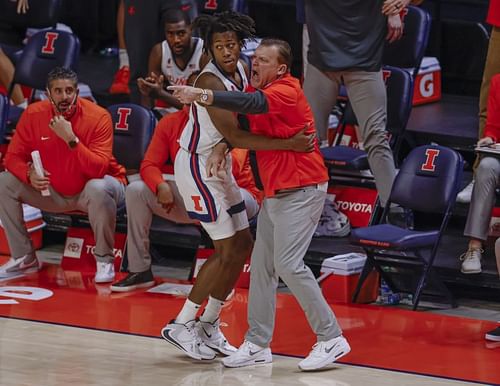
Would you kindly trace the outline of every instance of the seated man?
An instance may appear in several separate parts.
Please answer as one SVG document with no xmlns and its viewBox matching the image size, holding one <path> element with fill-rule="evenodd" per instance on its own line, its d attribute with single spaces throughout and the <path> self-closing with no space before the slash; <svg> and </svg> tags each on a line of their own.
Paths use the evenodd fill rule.
<svg viewBox="0 0 500 386">
<path fill-rule="evenodd" d="M 179 149 L 179 139 L 189 117 L 189 111 L 187 107 L 177 112 L 164 116 L 160 121 L 155 129 L 153 137 L 141 166 L 140 172 L 142 180 L 131 183 L 126 189 L 126 200 L 128 223 L 128 233 L 127 246 L 129 266 L 129 273 L 127 277 L 111 286 L 112 291 L 125 292 L 154 285 L 154 281 L 151 269 L 151 257 L 149 251 L 149 231 L 153 213 L 173 222 L 185 224 L 196 224 L 200 222 L 189 218 L 182 198 L 174 181 L 164 178 L 163 173 L 173 174 L 173 163 Z M 256 187 L 251 171 L 247 151 L 242 149 L 233 149 L 232 154 L 232 164 L 233 174 L 241 190 L 249 219 L 257 214 L 261 197 L 260 192 Z"/>
<path fill-rule="evenodd" d="M 467 221 L 465 228 L 464 235 L 469 237 L 468 250 L 459 257 L 462 261 L 461 272 L 466 274 L 481 273 L 481 268 L 482 244 L 487 239 L 492 209 L 495 203 L 496 197 L 495 189 L 500 185 L 500 158 L 493 156 L 483 156 L 480 161 L 475 174 L 475 181 Z M 487 109 L 487 121 L 483 138 L 478 141 L 477 146 L 487 146 L 500 141 L 500 73 L 492 77 Z"/>
<path fill-rule="evenodd" d="M 149 108 L 152 104 L 152 99 L 160 100 L 159 106 L 170 106 L 176 109 L 182 109 L 183 105 L 166 90 L 167 85 L 185 85 L 193 74 L 198 73 L 208 61 L 207 55 L 203 53 L 203 40 L 192 36 L 191 21 L 187 13 L 179 9 L 171 9 L 164 12 L 162 19 L 164 23 L 165 40 L 155 45 L 150 52 L 148 66 L 149 76 L 144 79 L 140 77 L 137 81 L 139 89 L 143 97 L 143 105 Z"/>
<path fill-rule="evenodd" d="M 96 240 L 95 255 L 97 263 L 96 283 L 109 282 L 114 279 L 113 250 L 117 206 L 125 201 L 125 170 L 112 156 L 113 132 L 111 117 L 106 110 L 89 101 L 78 97 L 77 76 L 72 70 L 56 66 L 48 75 L 47 86 L 48 100 L 31 104 L 21 116 L 5 158 L 6 171 L 0 174 L 0 218 L 8 240 L 12 258 L 0 268 L 0 279 L 38 270 L 40 265 L 23 221 L 22 202 L 49 212 L 81 211 L 87 213 Z M 39 151 L 45 174 L 40 176 L 33 167 L 31 153 L 34 149 Z M 49 190 L 49 196 L 40 193 Z"/>
</svg>

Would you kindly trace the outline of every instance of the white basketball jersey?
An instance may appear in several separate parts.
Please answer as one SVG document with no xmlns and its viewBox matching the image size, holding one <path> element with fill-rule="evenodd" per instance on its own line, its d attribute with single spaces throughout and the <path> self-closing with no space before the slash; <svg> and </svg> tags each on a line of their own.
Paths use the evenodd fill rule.
<svg viewBox="0 0 500 386">
<path fill-rule="evenodd" d="M 193 73 L 200 70 L 200 61 L 203 51 L 203 40 L 199 38 L 193 37 L 192 42 L 194 45 L 194 50 L 190 59 L 184 69 L 180 69 L 177 65 L 171 50 L 166 40 L 162 42 L 162 51 L 161 70 L 166 79 L 172 85 L 186 85 L 189 78 Z"/>
<path fill-rule="evenodd" d="M 210 117 L 207 110 L 203 105 L 196 103 L 192 103 L 190 109 L 190 114 L 189 119 L 184 129 L 179 142 L 181 147 L 191 153 L 204 154 L 209 155 L 213 147 L 223 139 L 223 135 L 217 130 Z M 237 70 L 242 80 L 242 86 L 241 88 L 229 78 L 225 76 L 223 72 L 219 70 L 212 60 L 205 67 L 200 75 L 208 72 L 213 74 L 221 80 L 228 91 L 243 91 L 247 88 L 248 82 L 243 65 L 239 61 L 237 65 Z"/>
</svg>

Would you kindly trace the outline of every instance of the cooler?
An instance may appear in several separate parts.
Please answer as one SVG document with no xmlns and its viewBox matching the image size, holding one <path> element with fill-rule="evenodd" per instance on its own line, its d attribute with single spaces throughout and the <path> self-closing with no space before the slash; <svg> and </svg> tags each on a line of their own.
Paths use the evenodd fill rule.
<svg viewBox="0 0 500 386">
<path fill-rule="evenodd" d="M 35 208 L 25 204 L 23 204 L 23 208 L 24 220 L 32 242 L 35 249 L 39 249 L 42 247 L 43 239 L 42 229 L 46 225 L 43 220 L 41 211 L 37 208 Z M 10 255 L 10 251 L 4 230 L 0 221 L 0 254 L 5 255 Z"/>
<path fill-rule="evenodd" d="M 353 295 L 366 259 L 366 255 L 359 253 L 348 253 L 348 254 L 333 256 L 325 259 L 322 264 L 321 271 L 321 275 L 318 279 L 321 285 L 322 291 L 325 298 L 329 303 L 334 302 L 351 303 Z M 379 281 L 378 273 L 374 271 L 369 275 L 362 288 L 357 301 L 361 303 L 370 303 L 375 301 L 378 295 Z"/>
<path fill-rule="evenodd" d="M 414 83 L 413 106 L 434 102 L 441 99 L 441 69 L 437 58 L 433 57 L 424 57 Z"/>
</svg>

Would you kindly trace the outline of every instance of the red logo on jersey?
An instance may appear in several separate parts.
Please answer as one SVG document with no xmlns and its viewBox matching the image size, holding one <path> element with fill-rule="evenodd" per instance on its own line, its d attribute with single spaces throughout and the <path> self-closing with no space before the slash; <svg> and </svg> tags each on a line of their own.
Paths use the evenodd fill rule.
<svg viewBox="0 0 500 386">
<path fill-rule="evenodd" d="M 115 130 L 118 130 L 127 131 L 129 127 L 128 120 L 129 116 L 131 113 L 131 108 L 118 108 L 117 112 L 118 116 L 118 121 L 115 125 Z"/>
<path fill-rule="evenodd" d="M 218 0 L 207 0 L 204 6 L 205 9 L 210 10 L 216 10 L 218 6 L 217 1 Z"/>
<path fill-rule="evenodd" d="M 201 197 L 199 196 L 191 196 L 192 201 L 193 199 L 194 206 L 194 210 L 198 212 L 204 211 L 203 210 L 203 208 L 200 203 L 201 199 Z"/>
<path fill-rule="evenodd" d="M 132 16 L 136 13 L 136 9 L 135 7 L 131 5 L 132 6 L 129 6 L 127 11 L 130 16 Z"/>
<path fill-rule="evenodd" d="M 422 171 L 433 172 L 435 171 L 435 160 L 438 155 L 439 155 L 440 151 L 441 150 L 435 149 L 427 149 L 426 152 L 426 159 L 425 163 L 422 164 L 421 169 Z"/>
<path fill-rule="evenodd" d="M 45 35 L 45 44 L 40 51 L 44 54 L 53 54 L 55 50 L 54 47 L 54 43 L 57 38 L 58 38 L 59 34 L 60 33 L 54 32 L 47 32 Z"/>
</svg>

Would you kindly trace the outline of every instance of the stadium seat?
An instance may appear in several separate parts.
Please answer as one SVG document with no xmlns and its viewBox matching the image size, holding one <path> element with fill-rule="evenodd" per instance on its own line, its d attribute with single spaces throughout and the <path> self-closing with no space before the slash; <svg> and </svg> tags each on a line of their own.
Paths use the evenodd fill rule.
<svg viewBox="0 0 500 386">
<path fill-rule="evenodd" d="M 352 299 L 356 301 L 364 282 L 375 268 L 394 292 L 408 292 L 413 294 L 413 311 L 417 308 L 424 290 L 435 300 L 444 297 L 455 308 L 456 303 L 451 293 L 439 278 L 433 265 L 438 248 L 452 211 L 462 178 L 463 159 L 456 151 L 445 147 L 430 145 L 425 145 L 413 149 L 404 161 L 394 183 L 389 200 L 380 218 L 375 225 L 354 229 L 351 233 L 350 240 L 351 244 L 362 247 L 368 256 Z M 439 225 L 430 229 L 412 230 L 393 225 L 388 222 L 388 214 L 391 203 L 398 204 L 405 208 L 428 215 L 441 214 Z"/>
<path fill-rule="evenodd" d="M 126 168 L 128 177 L 132 180 L 134 175 L 137 175 L 142 160 L 144 156 L 152 136 L 156 121 L 152 111 L 136 104 L 127 103 L 125 104 L 118 104 L 112 105 L 107 108 L 112 118 L 114 129 L 114 140 L 113 153 L 118 162 Z"/>
<path fill-rule="evenodd" d="M 390 143 L 396 158 L 411 110 L 412 106 L 413 82 L 410 74 L 405 70 L 395 67 L 385 66 L 384 71 L 386 76 L 387 98 L 387 131 L 391 134 Z M 326 165 L 329 166 L 331 176 L 335 179 L 335 174 L 342 170 L 355 171 L 369 169 L 368 161 L 366 152 L 356 148 L 340 145 L 342 134 L 342 130 L 337 137 L 336 146 L 326 147 L 321 149 Z M 343 124 L 358 124 L 350 105 L 349 104 L 344 115 Z"/>
<path fill-rule="evenodd" d="M 14 85 L 19 84 L 33 88 L 35 90 L 44 90 L 46 86 L 47 76 L 50 71 L 57 66 L 62 66 L 76 70 L 79 58 L 80 44 L 78 37 L 70 33 L 53 29 L 43 30 L 33 35 L 28 42 L 16 64 L 13 80 L 8 91 L 8 98 L 11 99 Z M 17 121 L 22 110 L 12 107 L 8 113 L 8 121 L 12 124 Z M 1 137 L 0 141 L 4 141 L 5 137 Z"/>
<path fill-rule="evenodd" d="M 428 44 L 431 24 L 430 16 L 428 12 L 420 8 L 413 6 L 408 6 L 403 20 L 404 24 L 403 35 L 401 39 L 392 43 L 386 43 L 384 50 L 383 58 L 382 62 L 386 65 L 396 67 L 405 68 L 411 71 L 414 78 L 416 77 L 426 49 Z"/>
</svg>

